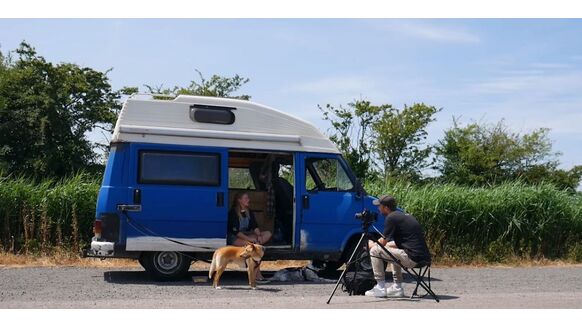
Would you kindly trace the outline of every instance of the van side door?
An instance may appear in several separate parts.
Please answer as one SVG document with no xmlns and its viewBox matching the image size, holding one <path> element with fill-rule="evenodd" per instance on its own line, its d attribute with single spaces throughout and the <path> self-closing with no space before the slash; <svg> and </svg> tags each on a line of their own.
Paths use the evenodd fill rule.
<svg viewBox="0 0 582 328">
<path fill-rule="evenodd" d="M 141 210 L 128 213 L 131 219 L 128 223 L 126 249 L 133 251 L 208 251 L 226 245 L 227 216 L 228 160 L 227 148 L 183 146 L 175 145 L 131 144 L 131 175 L 130 198 L 133 204 L 141 206 Z"/>
<path fill-rule="evenodd" d="M 356 212 L 360 212 L 363 207 L 363 199 L 356 191 L 356 181 L 346 163 L 340 155 L 332 154 L 302 154 L 302 165 L 300 189 L 300 195 L 298 203 L 301 215 L 300 251 L 339 251 L 348 231 L 358 224 L 354 216 Z"/>
</svg>

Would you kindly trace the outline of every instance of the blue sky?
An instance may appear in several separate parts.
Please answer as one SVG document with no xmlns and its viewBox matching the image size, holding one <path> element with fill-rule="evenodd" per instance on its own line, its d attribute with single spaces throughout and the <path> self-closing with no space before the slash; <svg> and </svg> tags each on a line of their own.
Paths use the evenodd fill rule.
<svg viewBox="0 0 582 328">
<path fill-rule="evenodd" d="M 375 103 L 390 103 L 398 107 L 418 101 L 444 108 L 429 129 L 430 141 L 435 143 L 456 116 L 463 122 L 474 120 L 495 122 L 503 118 L 515 132 L 527 132 L 540 127 L 551 128 L 551 138 L 555 143 L 555 150 L 562 152 L 562 168 L 569 168 L 582 162 L 582 48 L 582 20 L 407 20 L 403 19 L 303 20 L 221 20 L 217 19 L 159 20 L 28 20 L 0 19 L 0 50 L 4 53 L 17 47 L 20 41 L 25 40 L 35 46 L 40 54 L 55 62 L 72 62 L 100 70 L 113 69 L 109 76 L 114 87 L 152 85 L 186 85 L 196 77 L 195 67 L 208 76 L 215 73 L 228 76 L 239 74 L 252 79 L 240 92 L 252 95 L 252 100 L 307 119 L 325 131 L 327 126 L 321 119 L 317 104 L 344 104 L 363 97 Z"/>
</svg>

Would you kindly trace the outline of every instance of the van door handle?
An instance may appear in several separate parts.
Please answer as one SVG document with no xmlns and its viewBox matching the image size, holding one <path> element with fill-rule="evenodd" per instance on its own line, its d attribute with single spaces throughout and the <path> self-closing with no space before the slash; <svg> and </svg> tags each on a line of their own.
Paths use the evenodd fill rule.
<svg viewBox="0 0 582 328">
<path fill-rule="evenodd" d="M 223 207 L 224 205 L 224 192 L 217 192 L 216 199 L 216 203 L 217 207 Z"/>
<path fill-rule="evenodd" d="M 308 209 L 309 207 L 309 196 L 307 195 L 303 195 L 302 200 L 302 206 L 304 209 Z"/>
<path fill-rule="evenodd" d="M 134 189 L 133 194 L 133 203 L 138 205 L 141 204 L 141 190 L 139 189 Z"/>
</svg>

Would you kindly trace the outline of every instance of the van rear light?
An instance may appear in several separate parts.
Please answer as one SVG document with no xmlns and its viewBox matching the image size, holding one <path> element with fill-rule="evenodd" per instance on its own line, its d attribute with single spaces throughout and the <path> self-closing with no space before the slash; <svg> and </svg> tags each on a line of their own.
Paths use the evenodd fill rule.
<svg viewBox="0 0 582 328">
<path fill-rule="evenodd" d="M 94 225 L 93 229 L 94 235 L 97 239 L 100 239 L 101 238 L 102 230 L 102 223 L 100 220 L 96 220 L 95 222 L 94 220 Z"/>
</svg>

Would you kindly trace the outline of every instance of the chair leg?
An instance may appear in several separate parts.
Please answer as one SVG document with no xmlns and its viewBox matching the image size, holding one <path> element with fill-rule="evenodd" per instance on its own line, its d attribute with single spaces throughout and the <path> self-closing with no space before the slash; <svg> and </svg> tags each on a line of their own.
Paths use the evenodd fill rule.
<svg viewBox="0 0 582 328">
<path fill-rule="evenodd" d="M 413 268 L 411 268 L 411 271 L 414 273 L 416 281 L 416 285 L 414 290 L 410 297 L 411 299 L 415 297 L 413 296 L 421 296 L 417 293 L 420 283 L 424 276 L 423 272 L 423 268 L 420 268 L 418 272 Z"/>
<path fill-rule="evenodd" d="M 412 268 L 410 269 L 414 274 L 416 281 L 416 285 L 414 290 L 410 298 L 413 299 L 415 295 L 420 298 L 424 298 L 425 296 L 430 295 L 434 298 L 436 302 L 440 302 L 438 296 L 432 291 L 431 284 L 430 266 L 426 266 L 428 267 L 420 268 L 418 272 Z M 427 293 L 421 296 L 418 293 L 418 288 L 419 286 L 423 288 Z M 424 279 L 426 275 L 426 283 Z"/>
<path fill-rule="evenodd" d="M 430 289 L 431 287 L 431 270 L 429 265 L 428 270 L 428 285 Z"/>
<path fill-rule="evenodd" d="M 432 290 L 431 285 L 430 270 L 430 266 L 425 270 L 425 274 L 427 270 L 428 271 L 428 275 L 427 280 L 428 284 L 422 280 L 423 281 L 419 281 L 422 288 L 423 287 L 427 292 L 427 294 L 423 296 L 425 296 L 430 294 L 435 300 L 437 303 L 441 301 L 440 300 L 436 294 Z"/>
<path fill-rule="evenodd" d="M 416 273 L 418 272 L 413 268 L 411 268 L 411 270 L 414 274 L 414 277 L 416 281 L 416 285 L 414 290 L 412 294 L 411 295 L 410 299 L 413 299 L 415 295 L 418 295 L 417 292 L 419 284 L 418 278 L 420 273 L 421 272 Z"/>
</svg>

